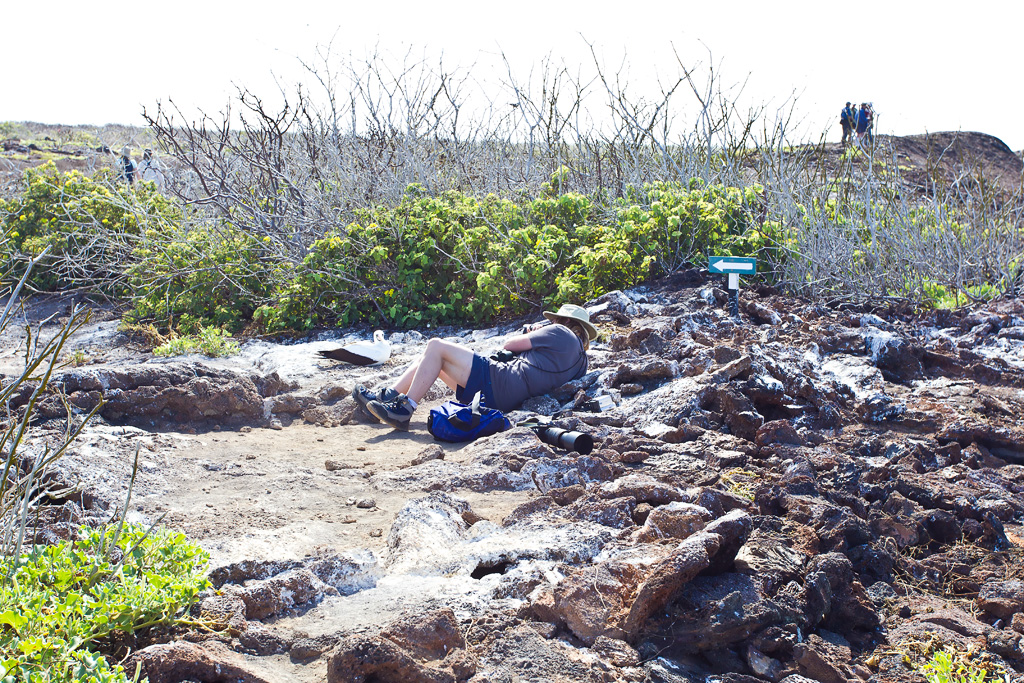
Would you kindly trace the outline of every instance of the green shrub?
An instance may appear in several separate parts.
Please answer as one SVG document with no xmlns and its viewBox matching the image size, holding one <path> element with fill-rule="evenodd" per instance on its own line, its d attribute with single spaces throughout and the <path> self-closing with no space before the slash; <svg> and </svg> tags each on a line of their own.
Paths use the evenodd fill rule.
<svg viewBox="0 0 1024 683">
<path fill-rule="evenodd" d="M 761 191 L 759 185 L 743 189 L 718 185 L 706 185 L 696 179 L 688 184 L 659 182 L 646 187 L 646 202 L 632 204 L 621 209 L 619 215 L 620 229 L 646 253 L 652 256 L 659 273 L 672 272 L 712 250 L 720 252 L 745 233 L 751 224 L 750 215 Z"/>
<path fill-rule="evenodd" d="M 24 188 L 21 194 L 8 200 L 0 200 L 0 220 L 9 239 L 4 248 L 3 259 L 11 264 L 19 255 L 36 256 L 49 246 L 50 254 L 33 270 L 32 283 L 40 289 L 51 290 L 88 283 L 109 290 L 128 266 L 132 240 L 144 230 L 180 221 L 180 212 L 149 183 L 138 183 L 133 186 L 118 182 L 112 169 L 99 169 L 91 177 L 74 170 L 61 173 L 51 161 L 40 166 L 26 170 L 22 179 Z"/>
<path fill-rule="evenodd" d="M 778 236 L 751 228 L 750 209 L 761 191 L 757 186 L 743 190 L 715 185 L 658 183 L 631 194 L 634 203 L 623 202 L 612 211 L 605 210 L 606 224 L 590 198 L 574 193 L 554 194 L 564 183 L 568 172 L 560 168 L 539 198 L 519 203 L 489 195 L 480 199 L 453 191 L 430 197 L 412 185 L 399 205 L 357 212 L 360 220 L 315 242 L 290 281 L 278 291 L 275 301 L 256 310 L 255 319 L 265 330 L 306 329 L 317 324 L 369 322 L 399 326 L 484 321 L 567 301 L 579 303 L 612 290 L 631 286 L 694 261 L 701 262 L 707 251 L 744 255 L 764 249 Z"/>
<path fill-rule="evenodd" d="M 265 253 L 263 242 L 235 228 L 218 228 L 210 225 L 190 228 L 170 224 L 146 230 L 132 253 L 133 264 L 128 268 L 128 287 L 134 298 L 129 322 L 154 321 L 183 333 L 198 332 L 201 326 L 215 326 L 238 330 L 250 320 L 259 303 L 273 291 L 276 283 L 289 268 Z"/>
<path fill-rule="evenodd" d="M 239 351 L 239 344 L 232 340 L 229 332 L 218 328 L 208 327 L 199 327 L 197 334 L 176 337 L 169 340 L 153 349 L 154 356 L 174 356 L 195 353 L 201 354 L 211 357 L 220 357 L 232 355 Z"/>
<path fill-rule="evenodd" d="M 918 668 L 929 683 L 1001 683 L 1009 680 L 974 663 L 965 654 L 945 649 L 934 651 L 929 660 Z"/>
<path fill-rule="evenodd" d="M 927 308 L 944 309 L 956 309 L 967 305 L 972 301 L 988 301 L 998 296 L 1001 292 L 1000 288 L 988 283 L 958 287 L 939 284 L 929 279 L 922 279 L 918 297 L 922 306 Z"/>
<path fill-rule="evenodd" d="M 0 587 L 0 664 L 3 681 L 61 682 L 66 681 L 126 682 L 121 666 L 111 666 L 96 650 L 116 632 L 131 633 L 146 628 L 175 623 L 208 584 L 203 572 L 208 557 L 202 549 L 186 540 L 182 534 L 164 530 L 149 534 L 143 527 L 129 525 L 118 531 L 115 527 L 99 530 L 82 527 L 79 540 L 51 546 L 36 546 L 16 560 L 0 559 L 0 571 L 9 577 Z"/>
<path fill-rule="evenodd" d="M 564 231 L 554 226 L 528 225 L 523 207 L 491 195 L 479 199 L 454 191 L 435 196 L 423 196 L 414 185 L 396 208 L 381 207 L 358 212 L 360 220 L 315 242 L 290 283 L 278 294 L 277 302 L 258 311 L 255 318 L 265 329 L 303 329 L 327 322 L 346 324 L 367 320 L 401 326 L 410 326 L 467 320 L 480 321 L 502 314 L 523 312 L 551 291 L 560 261 L 571 250 Z"/>
<path fill-rule="evenodd" d="M 289 261 L 274 251 L 271 240 L 230 224 L 185 216 L 145 185 L 133 189 L 113 183 L 110 174 L 89 178 L 76 174 L 58 174 L 52 164 L 26 174 L 26 194 L 8 207 L 7 220 L 26 226 L 17 236 L 16 249 L 40 249 L 50 244 L 55 261 L 40 279 L 56 287 L 65 275 L 55 264 L 73 261 L 72 254 L 106 265 L 92 274 L 118 280 L 118 292 L 132 300 L 128 323 L 156 323 L 161 329 L 189 336 L 211 327 L 238 331 L 252 320 L 265 331 L 302 330 L 318 325 L 368 323 L 401 327 L 488 321 L 566 302 L 580 302 L 704 260 L 707 252 L 785 259 L 785 238 L 779 223 L 756 225 L 750 218 L 763 190 L 757 186 L 743 189 L 694 181 L 628 188 L 626 199 L 613 202 L 565 191 L 569 169 L 558 168 L 537 198 L 514 201 L 491 195 L 476 197 L 455 190 L 429 196 L 420 186 L 410 185 L 398 206 L 379 206 L 356 211 L 356 221 L 314 240 L 300 262 Z M 174 349 L 191 342 L 186 336 Z"/>
</svg>

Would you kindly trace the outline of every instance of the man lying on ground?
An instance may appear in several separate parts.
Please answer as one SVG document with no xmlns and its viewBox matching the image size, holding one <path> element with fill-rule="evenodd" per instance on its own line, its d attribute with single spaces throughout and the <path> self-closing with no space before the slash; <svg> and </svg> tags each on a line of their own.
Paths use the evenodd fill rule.
<svg viewBox="0 0 1024 683">
<path fill-rule="evenodd" d="M 370 414 L 397 429 L 407 430 L 413 412 L 438 377 L 456 392 L 456 401 L 469 404 L 477 392 L 482 392 L 483 405 L 506 412 L 518 408 L 526 399 L 543 394 L 585 374 L 588 368 L 587 350 L 590 342 L 597 337 L 597 330 L 590 322 L 586 308 L 565 303 L 557 312 L 544 311 L 543 316 L 555 324 L 526 325 L 521 332 L 508 338 L 503 347 L 509 359 L 504 362 L 493 361 L 461 345 L 436 338 L 430 340 L 424 352 L 392 386 L 374 393 L 362 385 L 356 385 L 353 396 Z"/>
</svg>

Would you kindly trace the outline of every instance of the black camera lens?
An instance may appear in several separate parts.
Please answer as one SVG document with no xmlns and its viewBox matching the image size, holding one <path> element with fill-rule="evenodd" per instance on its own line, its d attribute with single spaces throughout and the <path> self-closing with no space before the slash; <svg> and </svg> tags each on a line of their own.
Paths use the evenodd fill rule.
<svg viewBox="0 0 1024 683">
<path fill-rule="evenodd" d="M 554 427 L 548 427 L 539 431 L 539 435 L 542 441 L 550 445 L 570 451 L 574 451 L 587 456 L 593 449 L 593 440 L 590 435 L 582 432 L 576 432 Z"/>
</svg>

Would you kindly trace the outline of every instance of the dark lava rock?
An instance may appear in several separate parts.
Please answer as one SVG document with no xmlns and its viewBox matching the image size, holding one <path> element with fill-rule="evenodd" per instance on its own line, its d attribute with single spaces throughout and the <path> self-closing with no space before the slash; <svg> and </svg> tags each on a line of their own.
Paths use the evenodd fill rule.
<svg viewBox="0 0 1024 683">
<path fill-rule="evenodd" d="M 651 509 L 647 515 L 643 528 L 639 530 L 637 538 L 643 542 L 650 542 L 666 538 L 684 539 L 706 527 L 712 516 L 709 511 L 701 506 L 688 503 L 676 502 Z"/>
<path fill-rule="evenodd" d="M 182 681 L 245 681 L 249 683 L 272 683 L 249 669 L 241 655 L 231 651 L 223 644 L 215 641 L 209 641 L 201 644 L 177 641 L 172 643 L 152 645 L 134 653 L 124 665 L 126 671 L 134 671 L 137 665 L 141 665 L 141 678 L 147 678 L 152 683 L 178 683 Z"/>
<path fill-rule="evenodd" d="M 325 634 L 312 638 L 302 638 L 292 643 L 288 651 L 289 654 L 292 659 L 301 661 L 310 660 L 320 656 L 334 648 L 342 640 L 339 636 L 332 634 Z"/>
<path fill-rule="evenodd" d="M 257 423 L 264 421 L 264 398 L 276 396 L 288 386 L 274 373 L 268 376 L 213 368 L 200 363 L 163 363 L 134 365 L 115 369 L 76 369 L 64 372 L 54 378 L 54 384 L 66 394 L 70 403 L 83 410 L 91 410 L 104 401 L 100 414 L 113 422 L 125 421 L 154 420 L 183 423 L 214 421 L 228 425 Z M 281 407 L 288 403 L 279 398 Z"/>
<path fill-rule="evenodd" d="M 625 383 L 646 383 L 662 381 L 678 375 L 678 366 L 672 363 L 661 359 L 655 359 L 641 363 L 620 365 L 612 378 L 611 385 L 617 387 Z"/>
<path fill-rule="evenodd" d="M 895 382 L 906 382 L 920 377 L 923 370 L 921 358 L 924 354 L 923 349 L 910 343 L 907 339 L 888 331 L 869 326 L 863 333 L 866 350 L 872 361 L 880 369 L 887 380 Z"/>
<path fill-rule="evenodd" d="M 246 608 L 245 603 L 240 596 L 231 594 L 219 594 L 206 597 L 200 602 L 199 609 L 200 616 L 233 634 L 240 633 L 247 629 Z"/>
<path fill-rule="evenodd" d="M 764 446 L 772 444 L 786 444 L 798 446 L 802 446 L 806 445 L 803 438 L 799 435 L 791 423 L 787 420 L 775 420 L 766 423 L 757 429 L 755 436 L 755 443 L 759 446 Z"/>
<path fill-rule="evenodd" d="M 705 652 L 718 651 L 747 640 L 754 634 L 783 621 L 785 616 L 783 608 L 763 596 L 755 578 L 747 575 L 727 573 L 711 577 L 705 576 L 692 581 L 680 593 L 670 615 L 671 623 L 668 629 L 676 646 L 691 652 Z"/>
<path fill-rule="evenodd" d="M 636 502 L 634 498 L 627 496 L 611 499 L 602 499 L 591 496 L 587 496 L 578 499 L 563 509 L 562 514 L 570 519 L 593 522 L 613 528 L 622 529 L 634 526 L 632 516 L 636 506 Z"/>
<path fill-rule="evenodd" d="M 847 683 L 855 677 L 850 667 L 851 651 L 849 644 L 838 635 L 822 632 L 819 634 L 810 634 L 805 642 L 794 645 L 794 658 L 803 674 L 820 683 Z"/>
<path fill-rule="evenodd" d="M 246 653 L 261 656 L 266 656 L 285 653 L 289 651 L 291 643 L 274 630 L 257 621 L 251 621 L 245 631 L 238 635 L 240 649 Z"/>
<path fill-rule="evenodd" d="M 726 386 L 710 388 L 702 397 L 701 406 L 705 408 L 712 408 L 723 415 L 725 422 L 732 433 L 739 437 L 752 442 L 756 439 L 757 430 L 764 424 L 764 419 L 756 410 L 752 402 L 746 397 L 734 389 Z"/>
<path fill-rule="evenodd" d="M 332 587 L 327 585 L 308 569 L 302 568 L 287 572 L 266 580 L 251 582 L 243 588 L 231 585 L 224 589 L 237 595 L 245 602 L 247 619 L 262 619 L 279 613 L 294 606 L 321 600 L 326 595 L 338 595 L 338 591 Z"/>
<path fill-rule="evenodd" d="M 1016 580 L 996 581 L 986 583 L 982 586 L 977 600 L 979 607 L 987 613 L 1002 619 L 1010 619 L 1017 613 L 1024 611 L 1024 581 Z"/>
<path fill-rule="evenodd" d="M 720 535 L 703 531 L 686 539 L 666 558 L 655 565 L 646 579 L 638 588 L 635 599 L 624 622 L 624 630 L 633 643 L 650 617 L 664 606 L 680 588 L 710 566 L 713 558 L 718 552 L 724 541 Z"/>
<path fill-rule="evenodd" d="M 718 550 L 711 559 L 704 573 L 713 574 L 731 570 L 738 552 L 749 537 L 752 527 L 751 517 L 745 511 L 734 509 L 705 526 L 704 532 L 718 535 L 721 539 Z"/>
<path fill-rule="evenodd" d="M 343 639 L 329 655 L 327 666 L 327 683 L 366 683 L 373 680 L 382 683 L 454 683 L 468 680 L 476 671 L 476 657 L 467 651 L 464 637 L 451 610 L 443 609 L 416 618 L 412 618 L 393 625 L 376 637 L 356 636 Z"/>
</svg>

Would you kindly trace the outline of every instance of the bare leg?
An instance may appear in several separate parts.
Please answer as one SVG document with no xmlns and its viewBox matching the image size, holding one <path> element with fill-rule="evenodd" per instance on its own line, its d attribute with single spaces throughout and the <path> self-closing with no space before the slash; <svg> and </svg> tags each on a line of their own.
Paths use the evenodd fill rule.
<svg viewBox="0 0 1024 683">
<path fill-rule="evenodd" d="M 392 387 L 396 391 L 408 395 L 412 382 L 423 356 L 421 355 L 417 360 L 413 361 Z M 457 382 L 443 369 L 439 373 L 439 377 L 446 385 L 455 390 L 457 386 Z M 465 386 L 465 380 L 462 385 Z M 468 380 L 468 374 L 466 379 Z"/>
<path fill-rule="evenodd" d="M 420 402 L 443 372 L 447 384 L 454 380 L 457 384 L 465 386 L 473 367 L 473 352 L 463 346 L 438 339 L 431 339 L 427 344 L 427 348 L 416 367 L 409 389 L 405 394 L 414 401 Z"/>
<path fill-rule="evenodd" d="M 440 373 L 439 377 L 447 386 L 453 390 L 457 390 L 457 382 L 453 379 L 443 370 Z M 462 384 L 465 386 L 465 383 Z"/>
<path fill-rule="evenodd" d="M 422 356 L 408 368 L 394 385 L 395 389 L 417 402 L 421 401 L 435 381 L 440 378 L 450 387 L 465 386 L 471 373 L 474 353 L 464 346 L 434 338 L 430 340 Z"/>
<path fill-rule="evenodd" d="M 396 382 L 392 388 L 400 393 L 407 394 L 412 383 L 412 380 L 419 365 L 422 360 L 422 354 L 417 360 L 413 361 Z"/>
</svg>

